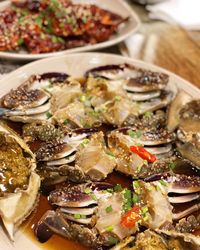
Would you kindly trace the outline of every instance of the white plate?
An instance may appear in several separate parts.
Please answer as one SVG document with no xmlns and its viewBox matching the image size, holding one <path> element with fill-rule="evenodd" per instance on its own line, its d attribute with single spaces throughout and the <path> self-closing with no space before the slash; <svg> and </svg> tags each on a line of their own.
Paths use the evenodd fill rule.
<svg viewBox="0 0 200 250">
<path fill-rule="evenodd" d="M 87 70 L 91 68 L 101 66 L 101 65 L 127 63 L 131 64 L 151 70 L 164 72 L 170 75 L 170 84 L 172 87 L 176 86 L 180 89 L 183 89 L 189 93 L 195 98 L 200 98 L 200 89 L 199 89 L 187 81 L 168 71 L 156 66 L 140 61 L 120 56 L 108 54 L 98 53 L 81 53 L 79 54 L 73 54 L 59 57 L 49 58 L 34 62 L 28 64 L 20 68 L 6 76 L 0 81 L 0 98 L 13 88 L 15 88 L 20 85 L 23 81 L 33 74 L 38 74 L 51 71 L 64 72 L 76 76 L 80 76 Z M 30 249 L 32 250 L 45 249 L 44 245 L 40 244 L 35 245 L 26 235 L 18 231 L 15 236 L 15 243 L 12 244 L 8 239 L 2 229 L 0 227 L 0 250 L 25 250 Z M 59 249 L 59 246 L 56 248 Z"/>
<path fill-rule="evenodd" d="M 0 52 L 0 57 L 2 58 L 18 60 L 33 60 L 45 58 L 55 56 L 78 52 L 97 50 L 107 47 L 112 46 L 122 41 L 138 30 L 139 26 L 140 26 L 140 22 L 138 17 L 132 8 L 127 4 L 125 0 L 113 0 L 115 1 L 109 0 L 73 0 L 73 3 L 79 3 L 86 4 L 84 3 L 94 4 L 100 7 L 111 11 L 124 17 L 129 17 L 129 21 L 119 26 L 117 34 L 111 36 L 109 40 L 99 43 L 92 45 L 88 45 L 71 49 L 61 51 L 57 52 L 48 53 L 34 54 L 14 52 Z M 4 9 L 10 5 L 10 0 L 4 1 L 0 3 L 0 11 Z"/>
</svg>

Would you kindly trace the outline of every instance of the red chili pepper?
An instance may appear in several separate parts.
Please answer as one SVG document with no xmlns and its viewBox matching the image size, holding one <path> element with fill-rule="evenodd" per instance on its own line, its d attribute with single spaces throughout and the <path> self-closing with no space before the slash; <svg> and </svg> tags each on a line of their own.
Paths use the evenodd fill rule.
<svg viewBox="0 0 200 250">
<path fill-rule="evenodd" d="M 141 157 L 142 159 L 147 160 L 147 161 L 152 163 L 156 161 L 156 157 L 147 151 L 147 150 L 140 146 L 130 146 L 130 150 L 134 153 L 135 153 Z"/>
<path fill-rule="evenodd" d="M 128 228 L 133 228 L 138 221 L 139 221 L 141 217 L 140 212 L 140 207 L 137 205 L 134 206 L 134 207 L 123 215 L 120 223 L 123 227 Z"/>
</svg>

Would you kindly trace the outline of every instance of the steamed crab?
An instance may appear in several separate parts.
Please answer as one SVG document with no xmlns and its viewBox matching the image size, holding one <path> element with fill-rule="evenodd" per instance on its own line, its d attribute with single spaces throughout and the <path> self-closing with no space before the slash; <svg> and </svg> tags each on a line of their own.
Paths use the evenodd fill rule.
<svg viewBox="0 0 200 250">
<path fill-rule="evenodd" d="M 37 203 L 38 193 L 40 185 L 40 177 L 35 173 L 36 163 L 35 156 L 21 138 L 13 131 L 1 122 L 0 125 L 0 157 L 1 161 L 0 172 L 0 216 L 11 240 L 13 240 L 14 234 L 16 230 L 16 227 L 20 225 L 25 218 L 32 212 L 35 207 Z"/>
<path fill-rule="evenodd" d="M 52 210 L 47 211 L 38 224 L 35 232 L 40 241 L 46 241 L 54 233 L 59 234 L 69 239 L 75 240 L 85 245 L 95 249 L 102 246 L 112 246 L 138 232 L 140 226 L 168 234 L 175 232 L 175 237 L 182 234 L 184 232 L 192 242 L 198 245 L 200 239 L 190 234 L 200 226 L 199 217 L 194 217 L 191 213 L 199 209 L 198 199 L 200 190 L 200 179 L 197 177 L 189 182 L 182 176 L 174 176 L 174 177 L 151 182 L 137 181 L 133 182 L 134 191 L 124 188 L 119 185 L 114 186 L 107 183 L 91 183 L 81 184 L 74 186 L 68 186 L 52 191 L 48 197 L 50 204 L 57 207 L 56 211 Z M 194 205 L 184 211 L 177 213 L 173 212 L 173 205 L 177 203 L 185 204 L 192 200 L 196 200 L 197 205 Z M 169 193 L 175 193 L 179 196 L 169 197 Z M 187 219 L 180 219 L 189 215 Z M 179 194 L 186 194 L 182 196 Z"/>
</svg>

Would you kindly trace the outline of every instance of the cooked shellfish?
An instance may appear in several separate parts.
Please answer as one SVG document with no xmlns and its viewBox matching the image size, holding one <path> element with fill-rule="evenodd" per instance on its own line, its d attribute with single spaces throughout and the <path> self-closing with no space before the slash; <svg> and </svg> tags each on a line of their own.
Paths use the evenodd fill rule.
<svg viewBox="0 0 200 250">
<path fill-rule="evenodd" d="M 1 147 L 0 150 L 1 165 L 0 168 L 0 214 L 1 218 L 11 240 L 13 240 L 16 227 L 20 225 L 23 220 L 32 212 L 35 207 L 37 203 L 38 192 L 40 185 L 40 180 L 39 176 L 35 173 L 36 163 L 35 157 L 31 151 L 21 138 L 14 132 L 4 124 L 1 121 L 0 126 Z"/>
</svg>

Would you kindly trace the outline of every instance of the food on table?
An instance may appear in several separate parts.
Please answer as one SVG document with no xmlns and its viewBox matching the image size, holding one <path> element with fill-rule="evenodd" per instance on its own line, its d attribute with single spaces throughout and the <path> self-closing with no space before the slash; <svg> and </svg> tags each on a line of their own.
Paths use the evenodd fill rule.
<svg viewBox="0 0 200 250">
<path fill-rule="evenodd" d="M 63 0 L 19 0 L 21 1 L 12 0 L 11 5 L 4 10 L 0 12 L 0 51 L 18 51 L 23 48 L 33 54 L 53 52 L 91 44 L 94 44 L 108 40 L 118 29 L 119 25 L 127 21 L 129 17 L 122 17 L 116 14 L 92 4 L 74 4 L 73 1 Z"/>
<path fill-rule="evenodd" d="M 91 249 L 100 249 L 105 247 L 115 249 L 153 249 L 155 245 L 163 249 L 197 249 L 200 244 L 200 237 L 192 233 L 200 228 L 200 202 L 200 175 L 199 118 L 200 102 L 183 92 L 170 88 L 170 79 L 167 74 L 143 69 L 127 64 L 107 65 L 88 70 L 83 76 L 71 76 L 64 72 L 49 72 L 38 75 L 33 75 L 16 89 L 12 90 L 1 98 L 1 105 L 0 112 L 2 119 L 16 123 L 22 123 L 22 137 L 31 147 L 37 162 L 37 167 L 34 171 L 40 176 L 43 188 L 51 188 L 48 198 L 51 208 L 40 219 L 35 229 L 35 234 L 41 242 L 45 242 L 55 233 L 68 239 L 77 241 Z M 115 172 L 125 175 L 127 186 L 112 184 L 110 177 Z M 27 181 L 27 169 L 21 168 Z M 176 114 L 178 119 L 174 120 L 169 116 Z M 19 184 L 21 189 L 24 184 Z"/>
</svg>

